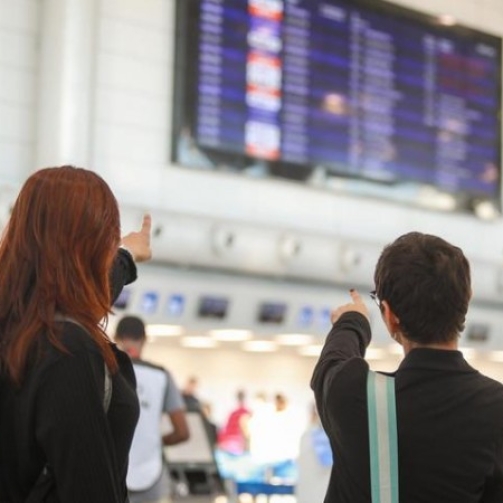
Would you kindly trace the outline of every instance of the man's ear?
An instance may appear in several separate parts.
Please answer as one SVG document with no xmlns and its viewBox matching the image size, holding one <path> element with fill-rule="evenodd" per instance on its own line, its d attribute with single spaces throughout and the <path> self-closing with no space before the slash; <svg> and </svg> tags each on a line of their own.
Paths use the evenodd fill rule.
<svg viewBox="0 0 503 503">
<path fill-rule="evenodd" d="M 382 300 L 381 303 L 381 310 L 384 321 L 387 327 L 390 334 L 394 334 L 400 331 L 400 321 L 398 317 L 394 313 L 386 300 Z"/>
</svg>

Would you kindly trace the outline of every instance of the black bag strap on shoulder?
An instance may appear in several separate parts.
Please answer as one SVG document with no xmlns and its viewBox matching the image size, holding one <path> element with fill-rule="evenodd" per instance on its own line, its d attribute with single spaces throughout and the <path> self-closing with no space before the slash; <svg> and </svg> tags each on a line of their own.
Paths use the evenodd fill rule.
<svg viewBox="0 0 503 503">
<path fill-rule="evenodd" d="M 108 412 L 111 400 L 112 394 L 112 381 L 110 371 L 105 362 L 104 369 L 104 387 L 103 406 L 106 413 Z M 78 321 L 70 317 L 68 317 L 58 313 L 54 316 L 55 321 L 65 322 L 69 322 L 77 325 L 84 328 Z"/>
<path fill-rule="evenodd" d="M 112 381 L 110 372 L 105 362 L 104 369 L 104 389 L 103 406 L 106 413 L 107 413 L 110 405 L 112 394 Z M 68 317 L 57 312 L 54 318 L 56 322 L 57 321 L 64 322 L 69 322 L 77 325 L 84 328 L 78 321 L 70 317 Z"/>
<path fill-rule="evenodd" d="M 45 465 L 32 490 L 31 490 L 25 503 L 43 503 L 54 486 L 54 480 L 49 465 Z M 104 383 L 103 406 L 106 415 L 110 406 L 113 391 L 111 373 L 105 361 L 104 366 Z M 80 326 L 83 326 L 72 318 L 57 314 L 55 315 L 55 321 L 70 322 Z"/>
</svg>

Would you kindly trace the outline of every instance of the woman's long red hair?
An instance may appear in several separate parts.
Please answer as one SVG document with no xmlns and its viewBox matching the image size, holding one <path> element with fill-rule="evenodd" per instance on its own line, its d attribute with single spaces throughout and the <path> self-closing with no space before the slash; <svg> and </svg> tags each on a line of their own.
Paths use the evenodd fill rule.
<svg viewBox="0 0 503 503">
<path fill-rule="evenodd" d="M 120 239 L 120 219 L 117 201 L 105 181 L 94 172 L 69 166 L 42 169 L 30 176 L 22 188 L 13 208 L 10 220 L 0 243 L 0 363 L 15 384 L 20 384 L 25 374 L 29 357 L 36 348 L 37 341 L 45 332 L 51 344 L 65 352 L 55 321 L 56 314 L 60 313 L 74 319 L 84 327 L 99 347 L 107 364 L 112 371 L 116 371 L 117 363 L 101 323 L 106 320 L 111 308 L 110 272 Z"/>
</svg>

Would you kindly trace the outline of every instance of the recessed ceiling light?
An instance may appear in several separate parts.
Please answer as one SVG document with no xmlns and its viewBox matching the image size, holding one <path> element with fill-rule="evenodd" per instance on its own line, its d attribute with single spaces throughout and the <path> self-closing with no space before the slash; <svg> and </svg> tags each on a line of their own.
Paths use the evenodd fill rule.
<svg viewBox="0 0 503 503">
<path fill-rule="evenodd" d="M 275 342 L 264 340 L 252 340 L 243 343 L 242 347 L 245 351 L 256 352 L 273 352 L 277 350 L 277 346 Z"/>
<path fill-rule="evenodd" d="M 206 336 L 186 336 L 181 339 L 180 343 L 183 347 L 207 349 L 214 348 L 218 346 L 218 342 L 211 338 Z"/>
<path fill-rule="evenodd" d="M 219 329 L 209 331 L 209 335 L 214 339 L 220 341 L 227 341 L 231 342 L 236 341 L 244 341 L 248 340 L 252 338 L 252 333 L 250 330 L 238 329 Z"/>
<path fill-rule="evenodd" d="M 491 351 L 488 355 L 489 360 L 496 362 L 503 362 L 503 351 Z"/>
<path fill-rule="evenodd" d="M 498 211 L 494 204 L 488 201 L 482 201 L 474 203 L 474 212 L 476 216 L 483 220 L 492 220 L 496 219 L 499 215 Z"/>
<path fill-rule="evenodd" d="M 299 354 L 303 356 L 315 357 L 319 357 L 321 353 L 323 347 L 324 346 L 320 344 L 318 345 L 310 345 L 302 347 L 298 350 Z"/>
<path fill-rule="evenodd" d="M 279 344 L 287 346 L 303 346 L 309 344 L 313 341 L 313 336 L 307 334 L 297 333 L 293 333 L 289 334 L 281 334 L 276 336 L 275 339 Z"/>
<path fill-rule="evenodd" d="M 425 206 L 432 208 L 436 208 L 442 210 L 454 210 L 456 207 L 456 201 L 455 197 L 451 194 L 443 193 L 435 189 L 425 187 L 419 191 L 419 202 Z"/>
<path fill-rule="evenodd" d="M 452 26 L 456 24 L 457 23 L 457 19 L 453 16 L 448 14 L 443 14 L 438 17 L 438 22 L 443 25 L 446 26 Z"/>
<path fill-rule="evenodd" d="M 368 347 L 365 354 L 365 359 L 371 360 L 375 360 L 382 359 L 386 356 L 386 352 L 384 349 L 378 348 L 374 348 Z"/>
<path fill-rule="evenodd" d="M 388 346 L 388 352 L 392 355 L 401 356 L 404 354 L 403 349 L 401 345 L 397 343 L 394 343 Z"/>
<path fill-rule="evenodd" d="M 460 350 L 463 354 L 464 358 L 468 359 L 476 357 L 477 353 L 477 352 L 474 348 L 464 347 L 459 347 L 459 352 Z"/>
<path fill-rule="evenodd" d="M 146 332 L 148 336 L 153 337 L 172 337 L 181 335 L 184 333 L 184 329 L 181 325 L 158 324 L 148 324 L 146 327 Z"/>
</svg>

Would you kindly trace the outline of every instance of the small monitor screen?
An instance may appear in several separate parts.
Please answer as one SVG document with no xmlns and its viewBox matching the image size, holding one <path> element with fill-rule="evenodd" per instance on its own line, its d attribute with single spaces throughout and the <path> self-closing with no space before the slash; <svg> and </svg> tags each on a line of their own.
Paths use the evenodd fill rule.
<svg viewBox="0 0 503 503">
<path fill-rule="evenodd" d="M 466 335 L 466 339 L 470 341 L 477 342 L 484 342 L 488 340 L 489 334 L 489 326 L 484 324 L 472 324 L 467 327 Z"/>
<path fill-rule="evenodd" d="M 322 328 L 329 328 L 331 325 L 331 309 L 329 308 L 324 308 L 320 311 L 319 316 L 319 323 Z"/>
<path fill-rule="evenodd" d="M 314 317 L 314 311 L 312 307 L 310 306 L 304 306 L 299 310 L 298 317 L 298 325 L 302 327 L 308 327 L 312 325 Z"/>
<path fill-rule="evenodd" d="M 283 322 L 284 320 L 287 308 L 286 304 L 282 303 L 272 302 L 265 302 L 260 305 L 259 310 L 258 320 L 262 323 L 268 323 L 279 324 Z"/>
<path fill-rule="evenodd" d="M 211 318 L 222 319 L 226 318 L 229 302 L 228 298 L 219 296 L 202 296 L 199 301 L 198 315 L 202 318 Z"/>
<path fill-rule="evenodd" d="M 174 294 L 169 296 L 167 303 L 167 315 L 175 317 L 180 316 L 183 314 L 185 306 L 185 297 L 180 294 Z"/>
<path fill-rule="evenodd" d="M 149 314 L 153 314 L 157 310 L 159 298 L 159 293 L 152 291 L 148 291 L 150 292 L 146 292 L 142 295 L 140 308 L 143 313 Z"/>
<path fill-rule="evenodd" d="M 113 305 L 113 307 L 117 309 L 124 310 L 128 307 L 131 295 L 131 290 L 127 289 L 123 289 L 116 300 Z"/>
</svg>

